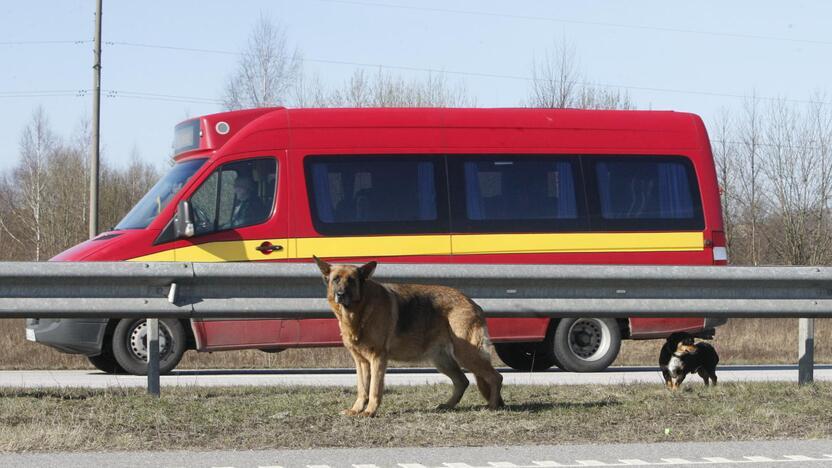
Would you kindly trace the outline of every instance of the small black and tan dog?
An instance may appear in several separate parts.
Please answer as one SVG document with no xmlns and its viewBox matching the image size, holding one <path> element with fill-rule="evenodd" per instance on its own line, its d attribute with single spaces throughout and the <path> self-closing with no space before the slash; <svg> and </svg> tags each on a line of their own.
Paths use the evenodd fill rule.
<svg viewBox="0 0 832 468">
<path fill-rule="evenodd" d="M 710 383 L 717 384 L 717 378 L 715 370 L 720 358 L 713 346 L 705 342 L 694 343 L 694 338 L 690 333 L 678 332 L 669 336 L 660 351 L 659 364 L 666 386 L 672 390 L 677 390 L 687 374 L 695 372 L 702 378 L 706 386 Z"/>
</svg>

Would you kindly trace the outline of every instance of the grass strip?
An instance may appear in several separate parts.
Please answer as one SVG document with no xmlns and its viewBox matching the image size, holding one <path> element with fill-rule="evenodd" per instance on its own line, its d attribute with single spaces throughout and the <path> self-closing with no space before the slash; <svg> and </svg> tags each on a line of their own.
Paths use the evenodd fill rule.
<svg viewBox="0 0 832 468">
<path fill-rule="evenodd" d="M 820 383 L 803 387 L 790 383 L 730 383 L 709 389 L 697 383 L 685 385 L 680 392 L 672 393 L 660 385 L 645 384 L 612 386 L 507 386 L 504 393 L 507 409 L 489 412 L 475 388 L 470 388 L 457 410 L 444 412 L 433 409 L 450 395 L 450 384 L 388 388 L 379 415 L 372 419 L 341 416 L 338 411 L 351 405 L 355 391 L 345 388 L 291 387 L 164 388 L 160 400 L 147 396 L 142 389 L 0 389 L 0 452 L 44 451 L 159 450 L 190 449 L 255 449 L 341 447 L 443 446 L 475 446 L 533 444 L 792 439 L 832 438 L 832 383 Z"/>
</svg>

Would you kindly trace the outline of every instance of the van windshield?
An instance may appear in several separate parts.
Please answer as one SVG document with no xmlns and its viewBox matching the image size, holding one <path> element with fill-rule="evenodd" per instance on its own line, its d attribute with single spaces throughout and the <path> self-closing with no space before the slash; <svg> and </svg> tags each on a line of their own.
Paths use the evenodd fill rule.
<svg viewBox="0 0 832 468">
<path fill-rule="evenodd" d="M 205 163 L 206 159 L 193 159 L 176 164 L 129 212 L 114 229 L 118 230 L 135 229 L 144 229 L 152 222 L 200 167 Z"/>
</svg>

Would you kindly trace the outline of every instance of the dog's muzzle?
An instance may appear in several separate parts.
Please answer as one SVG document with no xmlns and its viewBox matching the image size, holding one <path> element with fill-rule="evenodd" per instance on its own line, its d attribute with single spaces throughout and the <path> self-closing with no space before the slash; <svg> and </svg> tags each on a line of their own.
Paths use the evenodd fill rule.
<svg viewBox="0 0 832 468">
<path fill-rule="evenodd" d="M 345 292 L 336 292 L 335 295 L 335 302 L 346 307 L 350 306 L 351 300 L 351 299 L 350 295 Z"/>
</svg>

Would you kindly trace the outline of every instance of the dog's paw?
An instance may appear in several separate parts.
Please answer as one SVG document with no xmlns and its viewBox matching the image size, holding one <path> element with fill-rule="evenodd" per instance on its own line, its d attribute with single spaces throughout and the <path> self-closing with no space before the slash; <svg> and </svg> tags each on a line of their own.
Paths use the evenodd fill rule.
<svg viewBox="0 0 832 468">
<path fill-rule="evenodd" d="M 376 413 L 374 410 L 373 412 L 367 411 L 366 410 L 359 413 L 357 414 L 359 415 L 357 416 L 370 418 L 375 417 Z"/>
<path fill-rule="evenodd" d="M 501 399 L 494 405 L 490 404 L 488 405 L 488 409 L 494 411 L 507 408 L 505 402 Z"/>
<path fill-rule="evenodd" d="M 343 415 L 348 416 L 355 416 L 361 413 L 352 409 L 346 409 L 339 412 Z"/>
</svg>

